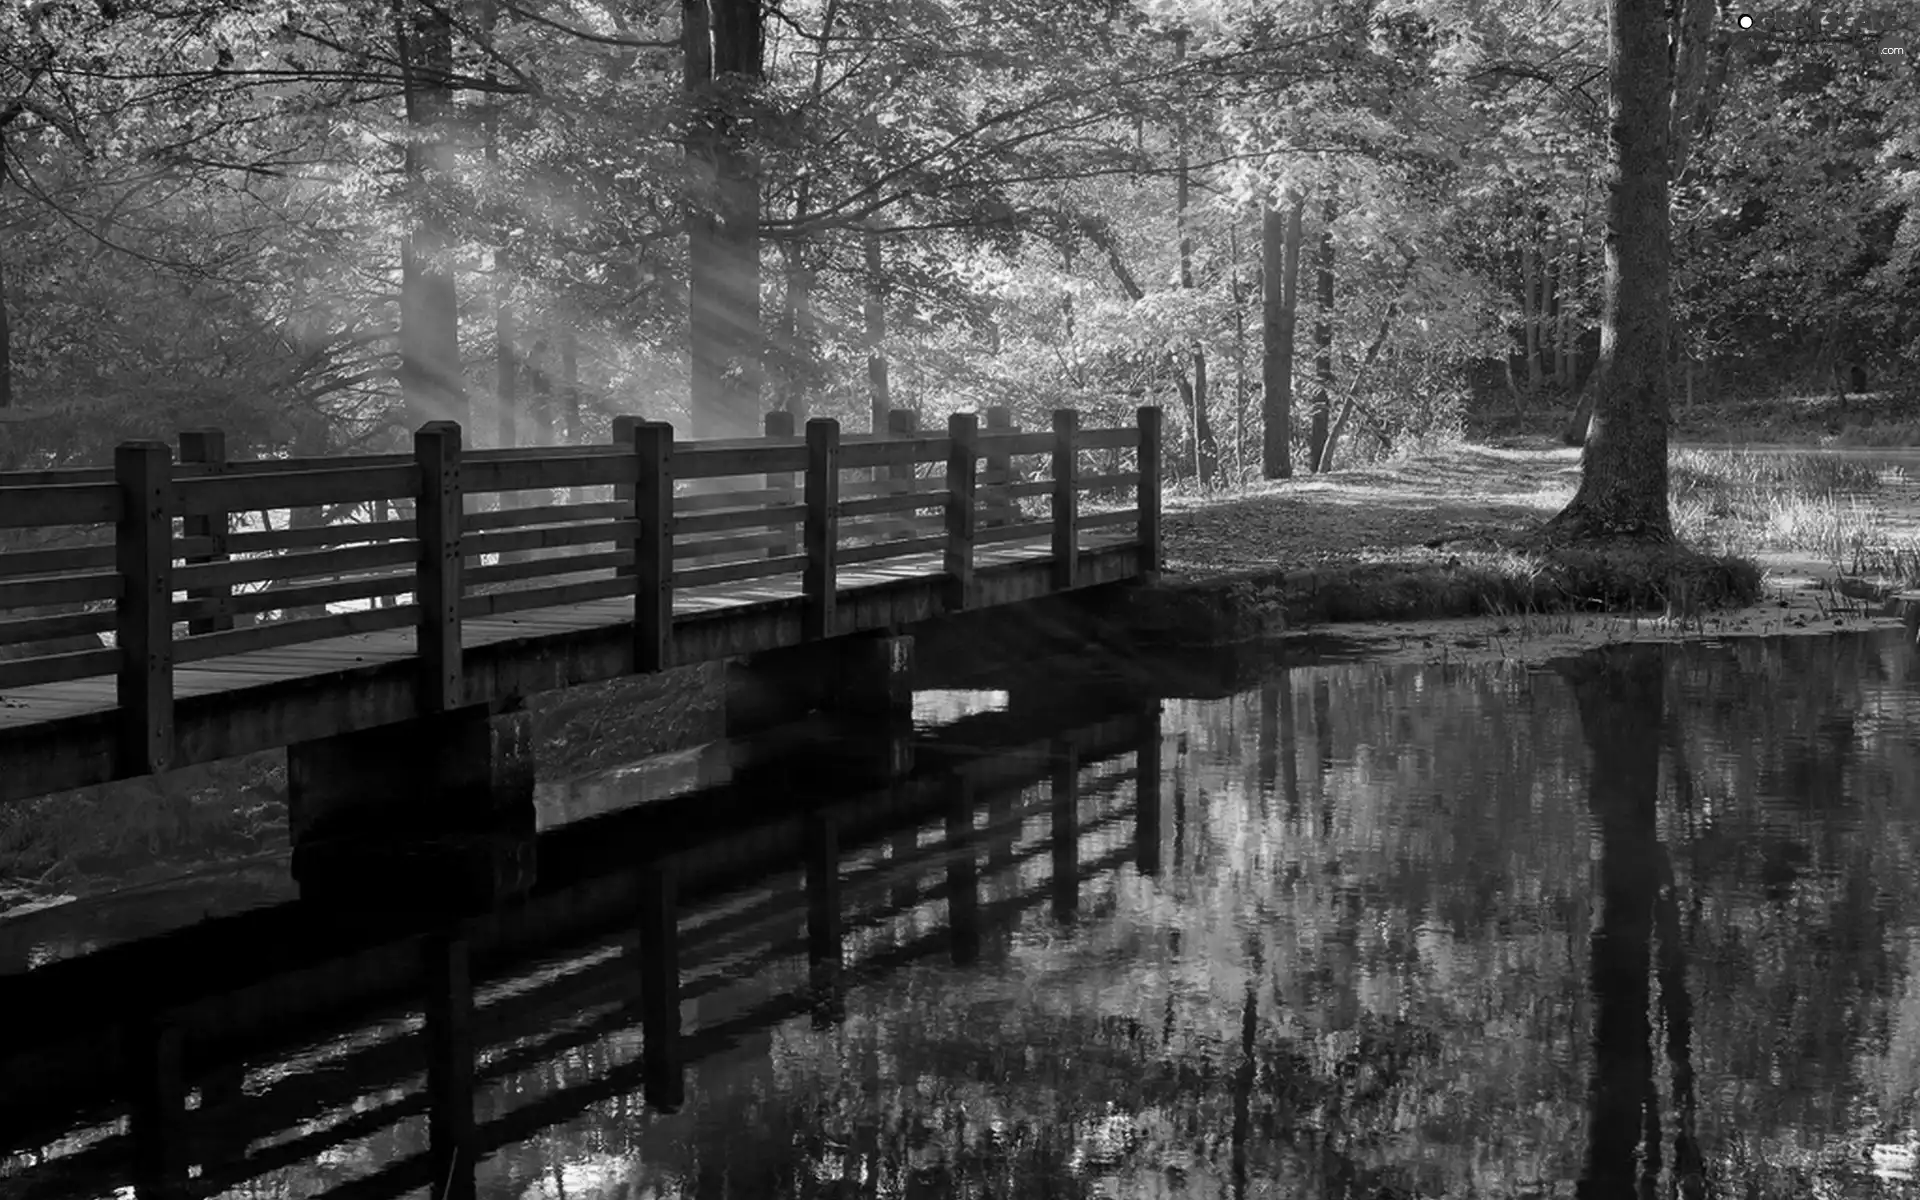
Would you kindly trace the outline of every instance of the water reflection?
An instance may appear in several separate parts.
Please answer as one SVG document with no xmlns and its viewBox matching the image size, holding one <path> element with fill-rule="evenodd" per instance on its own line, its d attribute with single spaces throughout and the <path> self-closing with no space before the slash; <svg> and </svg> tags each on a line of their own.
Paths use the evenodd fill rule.
<svg viewBox="0 0 1920 1200">
<path fill-rule="evenodd" d="M 951 725 L 912 733 L 905 777 L 798 767 L 785 752 L 697 772 L 670 802 L 623 808 L 614 783 L 540 836 L 538 885 L 522 904 L 417 929 L 290 905 L 175 941 L 59 963 L 0 994 L 13 1021 L 0 1060 L 1 1194 L 102 1195 L 134 1182 L 142 1195 L 611 1197 L 912 1196 L 1895 1196 L 1913 1165 L 1920 1091 L 1920 886 L 1914 870 L 1920 691 L 1911 650 L 1897 635 L 1629 648 L 1542 668 L 1271 664 L 1158 706 L 1133 689 L 1067 687 L 1058 663 L 1047 703 L 1001 678 L 1005 702 L 955 708 Z M 197 982 L 163 987 L 163 967 Z"/>
</svg>

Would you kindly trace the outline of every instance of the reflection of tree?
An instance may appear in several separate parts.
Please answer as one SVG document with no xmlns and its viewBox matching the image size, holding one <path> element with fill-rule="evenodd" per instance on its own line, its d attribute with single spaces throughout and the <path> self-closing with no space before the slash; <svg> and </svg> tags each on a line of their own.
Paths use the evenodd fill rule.
<svg viewBox="0 0 1920 1200">
<path fill-rule="evenodd" d="M 1650 980 L 1659 852 L 1657 818 L 1664 669 L 1660 647 L 1642 646 L 1605 660 L 1583 659 L 1562 664 L 1562 672 L 1573 685 L 1592 762 L 1588 804 L 1600 837 L 1599 881 L 1602 917 L 1593 935 L 1591 984 L 1596 998 L 1593 1074 L 1590 1078 L 1587 1159 L 1578 1194 L 1584 1200 L 1608 1200 L 1635 1196 L 1637 1151 L 1645 1149 L 1647 1167 L 1655 1170 L 1659 1156 L 1659 1129 L 1651 1053 Z"/>
</svg>

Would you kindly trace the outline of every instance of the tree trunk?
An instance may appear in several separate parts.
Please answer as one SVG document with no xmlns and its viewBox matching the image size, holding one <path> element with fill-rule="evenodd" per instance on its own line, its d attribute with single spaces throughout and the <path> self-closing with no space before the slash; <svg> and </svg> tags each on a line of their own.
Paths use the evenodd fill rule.
<svg viewBox="0 0 1920 1200">
<path fill-rule="evenodd" d="M 560 373 L 562 404 L 565 418 L 566 438 L 568 444 L 577 445 L 585 443 L 585 433 L 583 419 L 583 398 L 579 377 L 577 333 L 569 324 L 560 332 Z"/>
<path fill-rule="evenodd" d="M 742 140 L 740 123 L 722 95 L 727 84 L 753 86 L 763 79 L 763 17 L 759 0 L 682 0 L 682 40 L 685 88 L 693 108 L 685 150 L 696 182 L 687 215 L 691 433 L 694 439 L 752 435 L 758 433 L 761 341 L 759 286 L 759 189 L 757 164 Z"/>
<path fill-rule="evenodd" d="M 1191 368 L 1192 387 L 1181 386 L 1182 396 L 1188 401 L 1194 438 L 1196 473 L 1204 489 L 1213 487 L 1218 471 L 1218 446 L 1212 430 L 1209 412 L 1208 372 L 1204 348 L 1196 338 L 1190 344 L 1188 355 Z M 1176 231 L 1178 240 L 1179 284 L 1182 291 L 1191 291 L 1195 285 L 1192 268 L 1193 241 L 1189 217 L 1191 190 L 1191 161 L 1186 120 L 1183 115 L 1176 125 L 1177 154 L 1176 171 Z M 1187 33 L 1181 29 L 1174 34 L 1175 60 L 1185 61 Z"/>
<path fill-rule="evenodd" d="M 404 99 L 409 133 L 404 167 L 412 197 L 413 226 L 402 247 L 401 346 L 401 383 L 410 429 L 433 419 L 471 423 L 459 359 L 456 286 L 450 256 L 452 248 L 441 190 L 449 184 L 454 168 L 454 144 L 449 135 L 453 118 L 452 23 L 444 7 L 405 0 L 396 9 L 396 37 L 404 78 Z"/>
<path fill-rule="evenodd" d="M 1541 325 L 1538 299 L 1541 293 L 1539 257 L 1529 237 L 1521 247 L 1522 344 L 1525 359 L 1526 391 L 1529 398 L 1539 393 L 1541 373 L 1539 336 Z"/>
<path fill-rule="evenodd" d="M 1293 366 L 1297 320 L 1297 286 L 1305 198 L 1297 192 L 1290 195 L 1284 219 L 1280 209 L 1268 203 L 1262 217 L 1263 358 L 1262 362 L 1263 476 L 1268 479 L 1291 478 L 1291 429 Z"/>
<path fill-rule="evenodd" d="M 1316 264 L 1316 288 L 1315 358 L 1316 388 L 1313 401 L 1309 434 L 1309 455 L 1312 472 L 1319 473 L 1325 469 L 1322 461 L 1329 430 L 1334 379 L 1333 348 L 1334 326 L 1334 245 L 1333 224 L 1338 215 L 1336 195 L 1331 184 L 1323 206 L 1323 224 L 1320 236 Z"/>
<path fill-rule="evenodd" d="M 1229 254 L 1232 265 L 1229 281 L 1229 291 L 1234 321 L 1234 352 L 1233 357 L 1234 379 L 1234 483 L 1243 485 L 1247 478 L 1246 447 L 1248 392 L 1245 375 L 1247 346 L 1246 295 L 1241 276 L 1240 246 L 1238 240 L 1238 216 L 1229 231 L 1230 237 Z"/>
<path fill-rule="evenodd" d="M 1383 315 L 1376 335 L 1350 379 L 1341 409 L 1329 433 L 1322 457 L 1323 470 L 1332 471 L 1336 454 L 1356 404 L 1358 387 L 1366 371 L 1375 364 L 1389 337 L 1393 321 L 1398 311 L 1398 300 L 1389 303 Z"/>
<path fill-rule="evenodd" d="M 495 326 L 494 351 L 498 413 L 498 445 L 512 448 L 518 444 L 518 376 L 515 347 L 516 331 L 511 298 L 512 274 L 507 252 L 495 250 L 494 303 Z"/>
<path fill-rule="evenodd" d="M 888 365 L 885 354 L 886 320 L 883 248 L 878 234 L 870 225 L 863 233 L 865 271 L 864 316 L 871 419 L 874 433 L 884 432 L 891 405 Z"/>
<path fill-rule="evenodd" d="M 11 335 L 6 298 L 4 269 L 0 269 L 0 409 L 11 408 L 13 401 L 10 357 L 11 347 Z"/>
<path fill-rule="evenodd" d="M 1669 189 L 1667 149 L 1670 93 L 1666 16 L 1661 0 L 1610 0 L 1610 163 L 1606 236 L 1606 275 L 1601 348 L 1584 451 L 1581 483 L 1572 502 L 1548 524 L 1554 531 L 1579 537 L 1636 536 L 1664 542 L 1672 539 L 1668 494 L 1670 275 Z"/>
<path fill-rule="evenodd" d="M 1578 253 L 1569 247 L 1562 247 L 1558 271 L 1562 281 L 1558 289 L 1555 338 L 1557 354 L 1555 374 L 1558 388 L 1563 392 L 1572 391 L 1576 386 L 1577 351 L 1574 345 L 1575 328 L 1570 318 L 1571 305 L 1577 299 L 1578 279 Z M 1571 268 L 1571 280 L 1567 277 Z"/>
</svg>

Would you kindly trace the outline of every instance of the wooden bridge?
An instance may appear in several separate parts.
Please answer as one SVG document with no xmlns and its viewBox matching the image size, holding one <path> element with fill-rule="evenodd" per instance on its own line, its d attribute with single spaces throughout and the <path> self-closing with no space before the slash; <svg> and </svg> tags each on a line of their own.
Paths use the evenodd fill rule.
<svg viewBox="0 0 1920 1200">
<path fill-rule="evenodd" d="M 0 606 L 0 802 L 285 746 L 293 791 L 364 791 L 367 771 L 423 756 L 433 762 L 391 786 L 403 790 L 459 777 L 480 733 L 527 694 L 700 661 L 835 646 L 774 676 L 776 687 L 831 669 L 825 688 L 852 698 L 898 699 L 901 629 L 948 613 L 1155 574 L 1159 560 L 1159 409 L 1140 408 L 1134 426 L 1083 430 L 1074 410 L 1056 410 L 1049 431 L 1021 432 L 1000 411 L 953 415 L 944 434 L 921 433 L 909 413 L 895 413 L 885 434 L 842 436 L 836 421 L 814 419 L 797 435 L 790 414 L 770 414 L 764 439 L 677 443 L 669 424 L 616 417 L 612 444 L 463 451 L 456 424 L 424 425 L 408 454 L 228 461 L 218 430 L 181 434 L 178 458 L 160 441 L 120 444 L 112 468 L 0 472 Z M 838 667 L 840 659 L 881 665 L 871 686 Z"/>
</svg>

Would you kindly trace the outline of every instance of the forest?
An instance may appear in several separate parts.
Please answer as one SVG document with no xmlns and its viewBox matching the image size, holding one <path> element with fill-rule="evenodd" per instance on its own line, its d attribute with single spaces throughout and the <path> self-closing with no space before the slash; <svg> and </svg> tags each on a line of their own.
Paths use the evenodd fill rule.
<svg viewBox="0 0 1920 1200">
<path fill-rule="evenodd" d="M 748 434 L 769 410 L 838 417 L 854 431 L 901 407 L 932 423 L 952 411 L 1004 406 L 1035 426 L 1057 406 L 1105 423 L 1163 404 L 1174 484 L 1211 490 L 1317 470 L 1451 435 L 1476 411 L 1499 409 L 1565 422 L 1599 351 L 1608 178 L 1608 14 L 1603 0 L 1150 0 L 1027 4 L 1006 0 L 397 0 L 391 5 L 200 0 L 36 0 L 0 11 L 0 470 L 103 461 L 114 441 L 218 424 L 238 456 L 389 450 L 424 419 L 458 419 L 470 445 L 604 441 L 616 412 L 673 421 L 684 437 Z M 1677 0 L 1667 8 L 1673 399 L 1789 388 L 1897 385 L 1920 350 L 1911 196 L 1920 184 L 1910 5 L 1786 0 L 1746 19 L 1726 0 Z"/>
</svg>

